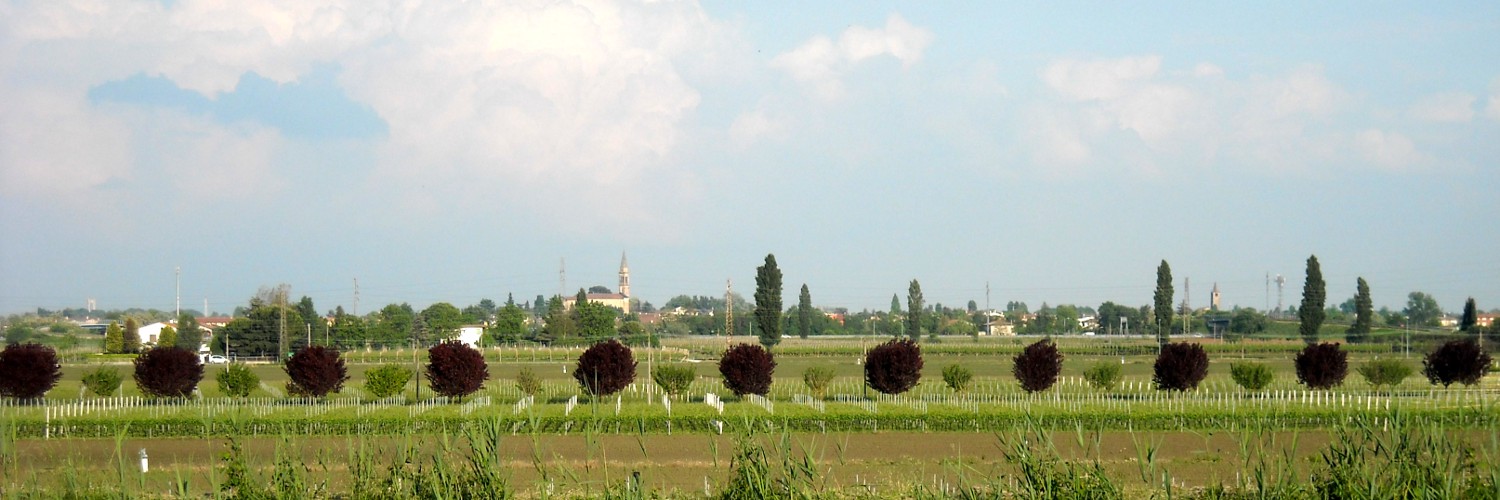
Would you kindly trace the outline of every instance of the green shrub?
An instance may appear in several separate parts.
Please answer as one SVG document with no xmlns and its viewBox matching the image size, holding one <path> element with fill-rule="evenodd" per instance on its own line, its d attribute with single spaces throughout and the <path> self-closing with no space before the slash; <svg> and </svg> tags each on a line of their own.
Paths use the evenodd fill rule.
<svg viewBox="0 0 1500 500">
<path fill-rule="evenodd" d="M 519 391 L 528 396 L 534 396 L 541 392 L 542 388 L 542 382 L 539 376 L 530 368 L 522 368 L 516 378 L 516 386 Z"/>
<path fill-rule="evenodd" d="M 810 367 L 803 373 L 803 380 L 814 398 L 822 399 L 825 395 L 828 387 L 834 377 L 834 369 L 827 367 Z"/>
<path fill-rule="evenodd" d="M 366 372 L 365 377 L 364 389 L 375 398 L 380 399 L 386 398 L 401 392 L 412 377 L 412 371 L 401 365 L 393 364 L 386 364 Z"/>
<path fill-rule="evenodd" d="M 1120 364 L 1114 363 L 1107 361 L 1102 361 L 1093 365 L 1085 370 L 1084 375 L 1089 384 L 1097 389 L 1107 390 L 1111 390 L 1118 384 L 1122 377 Z"/>
<path fill-rule="evenodd" d="M 226 396 L 243 398 L 248 396 L 260 383 L 259 379 L 248 366 L 241 363 L 235 363 L 230 365 L 224 370 L 217 373 L 215 377 L 219 391 Z"/>
<path fill-rule="evenodd" d="M 1274 377 L 1272 370 L 1266 364 L 1251 362 L 1231 363 L 1231 376 L 1237 385 L 1247 390 L 1254 391 L 1259 391 L 1270 385 Z"/>
<path fill-rule="evenodd" d="M 118 369 L 111 367 L 101 367 L 85 374 L 82 379 L 84 386 L 92 393 L 98 396 L 110 396 L 116 393 L 122 383 L 122 377 Z"/>
<path fill-rule="evenodd" d="M 1413 368 L 1407 364 L 1397 359 L 1377 359 L 1365 363 L 1358 367 L 1357 371 L 1366 382 L 1378 389 L 1382 386 L 1389 388 L 1400 384 L 1414 372 Z"/>
<path fill-rule="evenodd" d="M 652 378 L 659 387 L 670 396 L 677 396 L 685 393 L 696 377 L 695 367 L 687 366 L 662 365 L 655 367 L 652 373 Z"/>
<path fill-rule="evenodd" d="M 945 367 L 942 373 L 944 382 L 956 393 L 962 393 L 967 390 L 972 380 L 973 376 L 972 372 L 968 369 L 958 364 L 953 364 Z"/>
</svg>

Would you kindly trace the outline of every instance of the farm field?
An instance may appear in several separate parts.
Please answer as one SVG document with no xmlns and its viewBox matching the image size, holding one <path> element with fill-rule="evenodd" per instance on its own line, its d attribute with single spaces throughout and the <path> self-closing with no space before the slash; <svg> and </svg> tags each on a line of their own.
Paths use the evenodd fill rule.
<svg viewBox="0 0 1500 500">
<path fill-rule="evenodd" d="M 1352 369 L 1369 359 L 1403 359 L 1420 370 L 1420 356 L 1405 357 L 1388 346 L 1357 345 L 1349 355 L 1350 375 L 1340 388 L 1311 392 L 1297 383 L 1291 359 L 1299 342 L 1211 346 L 1208 378 L 1186 394 L 1154 390 L 1151 384 L 1153 356 L 1137 342 L 1058 341 L 1066 356 L 1059 384 L 1038 395 L 1023 392 L 1008 372 L 1020 342 L 964 339 L 924 345 L 923 382 L 905 394 L 890 397 L 867 390 L 861 380 L 860 339 L 787 342 L 767 398 L 734 398 L 721 386 L 711 353 L 724 339 L 693 339 L 655 349 L 636 348 L 637 381 L 617 396 L 589 400 L 568 372 L 581 349 L 486 349 L 490 378 L 483 390 L 454 402 L 408 384 L 405 395 L 374 402 L 360 389 L 365 371 L 392 361 L 412 367 L 412 351 L 347 353 L 350 379 L 342 393 L 318 401 L 285 397 L 286 376 L 276 364 L 252 364 L 262 384 L 248 399 L 224 398 L 212 380 L 217 365 L 209 365 L 197 399 L 173 402 L 142 397 L 130 381 L 113 397 L 85 395 L 79 379 L 100 363 L 70 363 L 44 404 L 0 405 L 0 496 L 61 495 L 68 491 L 145 496 L 201 495 L 223 490 L 238 477 L 269 488 L 278 484 L 329 497 L 356 496 L 380 483 L 386 497 L 429 497 L 438 486 L 416 487 L 430 477 L 458 484 L 482 484 L 528 497 L 590 497 L 644 493 L 693 498 L 744 488 L 743 465 L 752 456 L 778 489 L 828 497 L 948 497 L 977 492 L 1019 492 L 1036 485 L 1103 485 L 1130 498 L 1182 493 L 1210 496 L 1216 491 L 1281 491 L 1290 498 L 1310 496 L 1316 479 L 1375 468 L 1404 467 L 1453 481 L 1450 491 L 1493 492 L 1500 472 L 1500 379 L 1491 374 L 1475 386 L 1434 387 L 1418 374 L 1391 388 L 1371 388 Z M 694 367 L 698 376 L 684 395 L 665 399 L 648 374 L 657 363 Z M 1277 378 L 1262 392 L 1247 392 L 1232 382 L 1227 365 L 1244 359 L 1270 365 Z M 1080 374 L 1095 363 L 1120 363 L 1123 380 L 1113 390 L 1090 387 Z M 835 377 L 823 398 L 812 398 L 800 375 L 810 367 L 833 368 Z M 943 384 L 942 369 L 956 363 L 974 372 L 971 389 L 959 395 Z M 527 400 L 516 386 L 515 376 L 526 368 L 543 378 L 542 392 Z M 1432 460 L 1395 462 L 1387 455 L 1398 445 Z M 150 470 L 142 475 L 135 455 L 144 448 L 150 456 Z M 475 479 L 475 459 L 496 474 Z"/>
</svg>

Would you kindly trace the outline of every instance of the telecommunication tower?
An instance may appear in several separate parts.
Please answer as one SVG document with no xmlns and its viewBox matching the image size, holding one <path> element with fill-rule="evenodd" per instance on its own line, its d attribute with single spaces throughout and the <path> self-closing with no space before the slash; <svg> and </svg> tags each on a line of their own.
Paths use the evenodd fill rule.
<svg viewBox="0 0 1500 500">
<path fill-rule="evenodd" d="M 1283 307 L 1284 285 L 1286 280 L 1283 275 L 1278 274 L 1274 279 L 1278 289 L 1278 298 L 1276 310 L 1276 316 L 1280 315 Z"/>
<path fill-rule="evenodd" d="M 725 318 L 726 346 L 728 346 L 733 335 L 734 320 L 733 313 L 732 279 L 726 279 L 725 308 L 726 313 Z"/>
<path fill-rule="evenodd" d="M 357 277 L 353 279 L 353 303 L 352 312 L 354 316 L 358 317 L 359 297 L 360 297 L 359 286 Z"/>
</svg>

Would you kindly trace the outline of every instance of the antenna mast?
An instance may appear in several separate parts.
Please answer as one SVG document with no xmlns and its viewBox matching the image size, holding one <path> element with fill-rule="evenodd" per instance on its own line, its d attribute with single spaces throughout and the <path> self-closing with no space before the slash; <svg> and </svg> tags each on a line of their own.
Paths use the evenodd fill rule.
<svg viewBox="0 0 1500 500">
<path fill-rule="evenodd" d="M 181 316 L 180 301 L 180 266 L 174 267 L 175 295 L 175 316 Z"/>
<path fill-rule="evenodd" d="M 725 307 L 726 313 L 725 319 L 726 347 L 730 344 L 733 333 L 734 324 L 733 313 L 732 279 L 726 279 Z"/>
<path fill-rule="evenodd" d="M 353 307 L 352 311 L 354 316 L 358 317 L 359 298 L 360 294 L 359 290 L 359 286 L 357 277 L 353 279 Z"/>
<path fill-rule="evenodd" d="M 1283 301 L 1285 278 L 1279 274 L 1274 278 L 1278 288 L 1278 300 L 1276 310 L 1276 316 L 1280 317 L 1283 305 Z"/>
</svg>

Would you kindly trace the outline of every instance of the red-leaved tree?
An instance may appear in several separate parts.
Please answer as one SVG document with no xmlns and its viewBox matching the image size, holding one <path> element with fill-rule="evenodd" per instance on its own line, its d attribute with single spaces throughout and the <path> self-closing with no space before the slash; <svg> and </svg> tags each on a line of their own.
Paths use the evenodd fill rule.
<svg viewBox="0 0 1500 500">
<path fill-rule="evenodd" d="M 1043 339 L 1029 345 L 1013 358 L 1013 374 L 1024 390 L 1029 393 L 1044 391 L 1051 387 L 1056 381 L 1061 371 L 1064 357 L 1050 340 Z"/>
<path fill-rule="evenodd" d="M 579 356 L 573 375 L 583 389 L 593 396 L 606 396 L 618 392 L 633 382 L 637 365 L 630 348 L 614 339 L 593 344 Z"/>
<path fill-rule="evenodd" d="M 349 379 L 344 361 L 337 349 L 323 346 L 307 346 L 297 351 L 284 365 L 284 370 L 290 378 L 287 387 L 293 395 L 313 397 L 323 397 L 330 393 L 336 393 L 341 391 L 343 383 Z"/>
<path fill-rule="evenodd" d="M 1194 389 L 1206 377 L 1209 362 L 1207 354 L 1198 343 L 1168 343 L 1163 346 L 1153 366 L 1153 380 L 1158 390 L 1168 390 L 1185 391 Z"/>
<path fill-rule="evenodd" d="M 0 353 L 0 396 L 24 400 L 29 400 L 42 397 L 54 386 L 61 377 L 61 372 L 56 353 L 51 347 L 33 343 L 7 345 Z"/>
<path fill-rule="evenodd" d="M 487 366 L 480 352 L 458 341 L 447 341 L 436 345 L 429 349 L 429 361 L 426 372 L 430 387 L 437 393 L 450 397 L 462 397 L 479 390 L 488 378 Z"/>
<path fill-rule="evenodd" d="M 1440 383 L 1446 387 L 1455 382 L 1473 386 L 1483 377 L 1492 361 L 1490 356 L 1472 339 L 1460 339 L 1446 342 L 1424 358 L 1423 374 L 1434 384 Z"/>
<path fill-rule="evenodd" d="M 141 391 L 146 394 L 159 397 L 185 397 L 191 394 L 203 377 L 203 368 L 196 353 L 188 350 L 170 346 L 160 346 L 144 351 L 134 361 L 134 378 Z"/>
<path fill-rule="evenodd" d="M 769 391 L 776 363 L 772 354 L 761 345 L 755 344 L 740 343 L 726 350 L 719 360 L 719 370 L 723 378 L 723 386 L 739 397 L 748 394 L 766 395 Z"/>
<path fill-rule="evenodd" d="M 1294 359 L 1294 363 L 1298 381 L 1311 389 L 1328 389 L 1340 385 L 1346 376 L 1348 367 L 1347 358 L 1347 353 L 1341 349 L 1339 343 L 1320 343 L 1307 345 Z"/>
<path fill-rule="evenodd" d="M 914 387 L 920 381 L 923 362 L 919 346 L 909 338 L 889 341 L 874 348 L 867 354 L 864 365 L 866 383 L 872 388 L 886 394 L 900 394 Z"/>
</svg>

